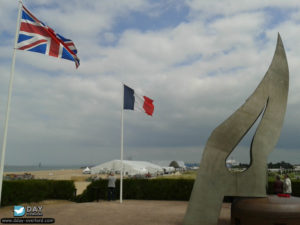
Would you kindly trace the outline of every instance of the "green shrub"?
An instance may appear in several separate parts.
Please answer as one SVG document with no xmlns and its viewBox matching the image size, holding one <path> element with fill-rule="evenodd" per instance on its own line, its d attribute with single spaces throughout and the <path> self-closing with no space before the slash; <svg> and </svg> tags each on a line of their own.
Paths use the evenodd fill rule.
<svg viewBox="0 0 300 225">
<path fill-rule="evenodd" d="M 36 202 L 48 199 L 63 199 L 70 200 L 74 198 L 75 188 L 73 181 L 66 181 L 44 180 L 19 180 L 17 181 L 3 181 L 3 186 L 2 195 L 1 206 L 10 205 L 14 205 L 22 203 Z"/>
<path fill-rule="evenodd" d="M 193 187 L 194 179 L 123 179 L 123 199 L 132 199 L 155 200 L 189 200 L 190 194 Z M 93 201 L 97 199 L 107 199 L 107 180 L 99 180 L 91 183 L 87 188 L 84 193 L 76 197 L 76 201 L 79 202 Z M 119 180 L 117 180 L 116 185 L 115 194 L 115 198 L 118 199 L 120 190 L 119 187 Z"/>
<path fill-rule="evenodd" d="M 300 182 L 299 180 L 295 181 L 297 180 L 293 180 L 292 183 L 292 190 L 293 194 L 292 192 L 293 196 L 295 196 L 300 197 Z"/>
<path fill-rule="evenodd" d="M 123 199 L 151 200 L 177 200 L 188 201 L 193 187 L 194 181 L 193 179 L 123 179 Z M 80 202 L 84 202 L 93 201 L 99 199 L 107 199 L 107 180 L 99 180 L 91 183 L 84 192 L 80 195 L 76 197 L 75 201 Z M 293 196 L 300 197 L 300 181 L 292 181 Z M 267 194 L 274 194 L 273 186 L 274 182 L 269 180 L 267 188 Z M 116 185 L 115 195 L 115 199 L 119 199 L 119 180 L 117 180 Z M 234 197 L 226 196 L 224 198 L 224 202 L 232 202 L 233 198 Z"/>
</svg>

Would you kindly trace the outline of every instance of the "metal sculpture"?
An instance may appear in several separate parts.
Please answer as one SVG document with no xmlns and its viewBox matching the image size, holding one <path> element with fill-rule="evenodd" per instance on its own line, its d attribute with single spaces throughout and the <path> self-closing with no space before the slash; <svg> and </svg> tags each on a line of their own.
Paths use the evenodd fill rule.
<svg viewBox="0 0 300 225">
<path fill-rule="evenodd" d="M 283 123 L 287 103 L 289 80 L 288 66 L 285 52 L 280 35 L 278 34 L 277 44 L 274 56 L 271 64 L 263 79 L 253 93 L 240 108 L 214 130 L 208 140 L 202 156 L 199 170 L 194 185 L 186 214 L 184 218 L 184 225 L 217 225 L 217 223 L 224 196 L 266 197 L 267 167 L 267 158 L 277 143 Z M 252 140 L 250 151 L 251 155 L 250 167 L 245 171 L 241 173 L 233 173 L 227 170 L 225 163 L 226 159 L 263 112 L 262 118 Z"/>
</svg>

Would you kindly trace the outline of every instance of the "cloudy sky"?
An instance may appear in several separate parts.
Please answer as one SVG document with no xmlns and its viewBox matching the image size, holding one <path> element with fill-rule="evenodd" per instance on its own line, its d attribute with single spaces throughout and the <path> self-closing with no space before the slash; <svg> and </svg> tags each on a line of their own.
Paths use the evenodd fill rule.
<svg viewBox="0 0 300 225">
<path fill-rule="evenodd" d="M 36 165 L 40 162 L 47 165 L 97 164 L 120 157 L 120 137 L 122 94 L 122 81 L 138 92 L 154 99 L 155 109 L 153 117 L 139 112 L 129 111 L 124 112 L 124 158 L 136 160 L 183 160 L 187 162 L 200 162 L 202 151 L 211 132 L 240 106 L 254 90 L 265 74 L 273 57 L 278 32 L 280 32 L 287 54 L 290 73 L 290 85 L 287 111 L 281 136 L 275 150 L 269 155 L 269 161 L 286 161 L 300 164 L 300 73 L 300 2 L 295 0 L 210 1 L 190 0 L 91 0 L 87 1 L 75 0 L 64 1 L 58 0 L 24 0 L 24 4 L 35 16 L 61 34 L 73 40 L 78 50 L 82 65 L 76 70 L 73 62 L 26 51 L 17 51 L 11 110 L 8 133 L 6 164 L 13 165 Z M 11 62 L 17 18 L 17 0 L 0 0 L 0 138 L 2 143 Z M 249 162 L 249 144 L 254 131 L 250 131 L 234 152 L 233 157 L 241 162 Z"/>
</svg>

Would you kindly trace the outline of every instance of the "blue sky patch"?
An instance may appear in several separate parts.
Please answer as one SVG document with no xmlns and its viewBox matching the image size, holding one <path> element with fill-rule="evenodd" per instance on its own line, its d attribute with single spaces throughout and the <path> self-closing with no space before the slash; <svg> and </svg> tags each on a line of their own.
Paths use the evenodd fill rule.
<svg viewBox="0 0 300 225">
<path fill-rule="evenodd" d="M 264 46 L 267 44 L 268 40 L 267 35 L 266 37 L 266 32 L 264 31 L 260 32 L 255 38 L 255 44 L 256 42 L 258 47 L 257 49 L 258 51 L 262 51 Z"/>
<path fill-rule="evenodd" d="M 219 68 L 215 70 L 208 72 L 207 75 L 211 77 L 215 76 L 224 75 L 230 73 L 235 73 L 241 70 L 245 69 L 245 67 L 243 66 L 237 66 L 235 67 L 228 68 L 224 69 L 225 68 Z"/>
<path fill-rule="evenodd" d="M 139 30 L 143 32 L 151 30 L 159 30 L 170 27 L 175 27 L 181 23 L 188 21 L 189 10 L 191 10 L 187 6 L 182 4 L 178 5 L 178 4 L 173 5 L 167 4 L 162 4 L 158 7 L 154 7 L 150 12 L 133 12 L 125 18 L 119 18 L 116 25 L 113 29 L 113 33 L 122 33 L 126 30 L 131 29 Z"/>
<path fill-rule="evenodd" d="M 175 27 L 182 23 L 187 22 L 189 14 L 190 8 L 183 4 L 176 4 L 160 3 L 159 5 L 157 4 L 149 11 L 134 11 L 124 17 L 120 17 L 116 19 L 115 24 L 109 32 L 101 34 L 100 44 L 106 46 L 116 46 L 118 42 L 120 37 L 124 31 L 133 30 L 137 30 L 142 32 L 162 30 L 162 29 Z M 108 33 L 113 34 L 115 38 L 113 40 L 109 40 L 104 36 Z"/>
<path fill-rule="evenodd" d="M 215 15 L 213 15 L 205 19 L 204 24 L 208 25 L 209 24 L 213 23 L 218 20 L 222 19 L 226 16 L 219 14 Z"/>
<path fill-rule="evenodd" d="M 233 47 L 223 50 L 223 54 L 226 55 L 230 54 L 232 52 L 237 48 L 234 47 Z"/>
<path fill-rule="evenodd" d="M 172 66 L 179 67 L 184 66 L 188 66 L 193 64 L 202 59 L 202 54 L 195 54 L 197 55 L 193 55 L 186 58 L 180 62 L 179 62 Z"/>
<path fill-rule="evenodd" d="M 297 11 L 297 9 L 291 9 L 272 7 L 266 7 L 264 10 L 264 11 L 268 16 L 269 20 L 267 21 L 266 26 L 267 28 L 271 29 L 291 18 L 292 13 Z"/>
</svg>

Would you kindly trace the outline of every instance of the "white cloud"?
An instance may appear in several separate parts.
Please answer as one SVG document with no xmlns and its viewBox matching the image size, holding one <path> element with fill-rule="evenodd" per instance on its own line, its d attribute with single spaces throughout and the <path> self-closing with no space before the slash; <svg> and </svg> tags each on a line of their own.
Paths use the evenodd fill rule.
<svg viewBox="0 0 300 225">
<path fill-rule="evenodd" d="M 144 13 L 156 19 L 168 12 L 167 7 L 179 8 L 183 6 L 175 1 L 169 1 L 165 4 L 139 0 L 113 1 L 81 1 L 73 0 L 66 4 L 62 1 L 51 1 L 25 2 L 26 6 L 40 19 L 48 24 L 58 32 L 74 41 L 78 49 L 81 60 L 81 66 L 76 70 L 73 62 L 28 52 L 17 51 L 17 58 L 8 143 L 7 164 L 27 164 L 39 162 L 46 164 L 64 164 L 97 163 L 119 157 L 120 139 L 121 82 L 154 99 L 155 111 L 153 118 L 136 112 L 125 112 L 125 154 L 142 160 L 169 159 L 182 159 L 188 161 L 200 161 L 202 149 L 212 130 L 238 108 L 254 90 L 267 70 L 273 56 L 278 32 L 280 32 L 287 52 L 290 70 L 290 93 L 286 118 L 278 148 L 287 149 L 290 155 L 294 155 L 299 144 L 295 130 L 299 127 L 300 79 L 297 75 L 300 45 L 298 43 L 299 31 L 299 9 L 295 1 L 248 1 L 238 4 L 234 1 L 186 1 L 191 14 L 176 25 L 163 26 L 156 24 L 157 29 L 139 29 L 135 26 L 130 27 L 130 20 L 138 20 L 134 12 Z M 16 14 L 15 4 L 10 1 L 5 1 L 0 17 L 2 33 L 2 41 L 0 55 L 0 94 L 1 132 L 3 126 L 10 68 L 11 52 L 16 20 L 11 16 Z M 294 9 L 293 13 L 281 23 L 274 23 L 270 28 L 268 25 L 273 11 L 264 12 L 265 7 L 273 8 Z M 130 16 L 127 27 L 117 30 L 120 23 Z M 272 159 L 280 161 L 284 150 L 280 150 Z"/>
<path fill-rule="evenodd" d="M 265 8 L 269 8 L 274 7 L 288 9 L 299 9 L 299 3 L 295 0 L 282 1 L 280 0 L 274 0 L 271 2 L 267 0 L 254 0 L 252 1 L 242 0 L 238 2 L 234 0 L 226 0 L 222 1 L 214 0 L 208 1 L 186 0 L 187 4 L 191 7 L 195 17 L 198 13 L 200 17 L 212 15 L 215 16 L 226 15 L 224 16 L 242 13 L 252 11 L 259 10 L 259 11 Z"/>
</svg>

